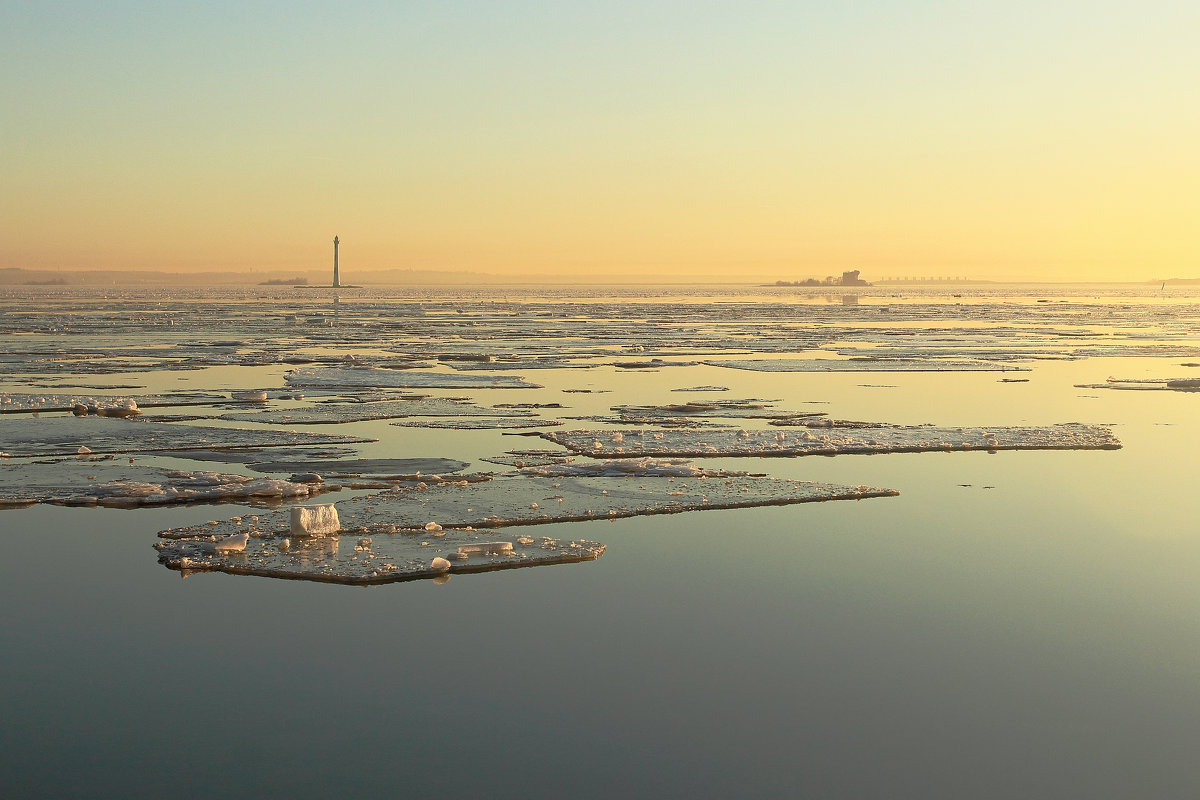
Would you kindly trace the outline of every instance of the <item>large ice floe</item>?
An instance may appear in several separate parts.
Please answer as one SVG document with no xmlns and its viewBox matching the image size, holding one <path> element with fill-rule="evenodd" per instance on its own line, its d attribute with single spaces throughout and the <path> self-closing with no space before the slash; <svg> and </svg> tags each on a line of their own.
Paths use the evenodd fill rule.
<svg viewBox="0 0 1200 800">
<path fill-rule="evenodd" d="M 232 413 L 223 414 L 219 419 L 280 425 L 295 425 L 341 423 L 409 417 L 503 417 L 532 416 L 531 411 L 490 408 L 455 399 L 427 397 L 414 397 L 397 400 L 360 402 L 348 401 L 318 403 L 304 409 Z"/>
<path fill-rule="evenodd" d="M 1146 391 L 1200 392 L 1200 378 L 1143 379 L 1122 379 L 1110 377 L 1105 383 L 1091 384 L 1077 384 L 1076 388 Z"/>
<path fill-rule="evenodd" d="M 789 411 L 776 408 L 776 401 L 768 400 L 746 399 L 742 400 L 718 400 L 705 402 L 697 401 L 677 404 L 657 405 L 626 405 L 612 406 L 612 415 L 595 415 L 575 417 L 571 419 L 618 424 L 657 425 L 676 427 L 721 426 L 709 419 L 752 419 L 775 420 L 804 419 L 825 416 L 825 411 Z"/>
<path fill-rule="evenodd" d="M 1024 367 L 973 360 L 953 359 L 879 358 L 859 357 L 842 360 L 825 358 L 803 359 L 732 359 L 708 360 L 702 363 L 712 366 L 764 372 L 956 372 L 981 371 L 1028 371 Z"/>
<path fill-rule="evenodd" d="M 0 446 L 11 456 L 37 456 L 249 448 L 339 444 L 374 441 L 369 438 L 260 429 L 251 430 L 199 426 L 128 419 L 60 416 L 34 419 L 0 419 Z"/>
<path fill-rule="evenodd" d="M 1039 427 L 1007 427 L 972 428 L 886 425 L 881 423 L 815 421 L 799 430 L 661 429 L 543 431 L 541 436 L 574 452 L 596 458 L 622 458 L 652 456 L 679 457 L 736 457 L 859 454 L 936 451 L 1064 449 L 1117 449 L 1122 445 L 1111 430 L 1100 426 L 1070 423 Z"/>
<path fill-rule="evenodd" d="M 223 394 L 203 393 L 148 394 L 131 396 L 61 394 L 0 393 L 0 414 L 14 414 L 19 413 L 69 411 L 81 416 L 92 414 L 102 416 L 131 416 L 127 411 L 143 408 L 208 405 L 232 402 Z"/>
<path fill-rule="evenodd" d="M 407 458 L 308 459 L 255 461 L 247 463 L 251 470 L 268 473 L 313 473 L 325 480 L 337 480 L 364 477 L 397 482 L 415 482 L 431 476 L 436 480 L 442 475 L 458 473 L 467 467 L 467 463 L 455 459 L 432 457 L 427 458 L 411 457 Z"/>
<path fill-rule="evenodd" d="M 204 471 L 169 470 L 151 466 L 124 464 L 114 460 L 73 457 L 48 461 L 0 460 L 0 508 L 20 507 L 38 503 L 77 506 L 131 507 L 197 503 L 233 502 L 267 504 L 287 499 L 305 498 L 322 491 L 323 485 Z"/>
<path fill-rule="evenodd" d="M 605 546 L 581 539 L 513 535 L 495 529 L 683 512 L 894 496 L 896 490 L 847 486 L 720 473 L 711 474 L 677 465 L 642 462 L 600 477 L 575 475 L 523 476 L 476 483 L 443 480 L 355 499 L 337 504 L 337 534 L 331 532 L 330 516 L 318 520 L 319 536 L 293 521 L 291 510 L 161 531 L 160 562 L 183 571 L 211 571 L 346 583 L 381 583 L 460 572 L 472 572 L 588 560 L 601 556 Z"/>
<path fill-rule="evenodd" d="M 458 418 L 432 418 L 410 419 L 389 423 L 394 426 L 439 429 L 468 430 L 510 430 L 555 427 L 563 424 L 559 421 L 533 417 L 507 416 L 499 417 L 467 417 Z"/>
<path fill-rule="evenodd" d="M 292 370 L 284 378 L 292 386 L 310 388 L 541 388 L 518 376 L 504 375 L 484 375 L 469 373 L 442 373 L 384 369 L 367 367 L 330 367 L 326 368 L 309 368 Z"/>
</svg>

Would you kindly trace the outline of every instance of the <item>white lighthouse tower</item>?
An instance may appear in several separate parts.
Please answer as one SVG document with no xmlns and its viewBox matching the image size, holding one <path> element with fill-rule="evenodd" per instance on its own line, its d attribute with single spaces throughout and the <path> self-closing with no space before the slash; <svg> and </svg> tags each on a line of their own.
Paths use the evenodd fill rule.
<svg viewBox="0 0 1200 800">
<path fill-rule="evenodd" d="M 339 240 L 336 234 L 333 241 L 334 247 L 333 272 L 333 288 L 340 288 L 338 258 L 338 252 Z"/>
</svg>

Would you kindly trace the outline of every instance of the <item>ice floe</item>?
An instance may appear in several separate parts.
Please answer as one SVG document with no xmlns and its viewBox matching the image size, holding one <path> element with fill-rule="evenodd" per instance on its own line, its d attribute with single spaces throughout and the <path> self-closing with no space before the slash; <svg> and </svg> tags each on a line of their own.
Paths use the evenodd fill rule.
<svg viewBox="0 0 1200 800">
<path fill-rule="evenodd" d="M 973 360 L 890 358 L 871 358 L 863 357 L 842 360 L 825 358 L 803 359 L 738 359 L 708 360 L 702 363 L 712 366 L 766 372 L 955 372 L 978 371 L 1018 371 L 1028 369 L 1008 364 L 1000 364 Z"/>
<path fill-rule="evenodd" d="M 678 404 L 636 406 L 632 405 L 621 405 L 612 407 L 613 415 L 596 415 L 570 418 L 572 419 L 620 424 L 661 425 L 674 427 L 708 425 L 708 419 L 759 419 L 772 420 L 803 419 L 822 416 L 827 412 L 819 411 L 792 411 L 775 408 L 775 401 L 747 399 L 743 400 L 719 400 L 706 402 L 696 401 Z"/>
<path fill-rule="evenodd" d="M 409 417 L 498 417 L 531 416 L 532 411 L 498 409 L 479 406 L 469 402 L 446 398 L 414 397 L 400 400 L 361 402 L 323 402 L 304 409 L 280 410 L 267 410 L 256 412 L 223 414 L 220 419 L 234 421 L 281 425 L 299 425 L 341 423 Z"/>
<path fill-rule="evenodd" d="M 242 574 L 348 583 L 379 583 L 456 573 L 591 560 L 604 553 L 604 546 L 587 540 L 558 537 L 499 537 L 495 528 L 577 522 L 657 514 L 895 496 L 895 490 L 746 476 L 652 475 L 634 470 L 622 477 L 521 477 L 476 484 L 448 482 L 381 493 L 340 503 L 338 533 L 293 538 L 290 510 L 258 515 L 245 529 L 241 519 L 160 531 L 159 560 L 169 567 L 186 571 L 211 570 Z M 248 538 L 244 552 L 220 552 L 214 544 L 244 532 Z M 346 537 L 355 543 L 353 548 L 339 546 Z"/>
<path fill-rule="evenodd" d="M 627 476 L 644 477 L 714 477 L 743 476 L 748 473 L 705 470 L 690 462 L 680 459 L 662 460 L 647 457 L 638 459 L 612 459 L 600 461 L 557 463 L 519 467 L 518 472 L 523 475 L 550 477 L 623 477 Z"/>
<path fill-rule="evenodd" d="M 244 575 L 358 585 L 380 584 L 428 578 L 439 580 L 453 574 L 465 574 L 528 567 L 568 564 L 595 560 L 605 553 L 605 546 L 590 540 L 545 538 L 525 544 L 495 540 L 495 533 L 452 529 L 436 539 L 425 539 L 408 534 L 376 533 L 368 538 L 329 536 L 292 539 L 281 533 L 255 530 L 220 538 L 198 525 L 190 533 L 156 543 L 159 562 L 184 574 L 208 571 Z M 239 543 L 246 538 L 242 551 L 222 546 L 222 542 Z M 353 547 L 341 545 L 343 537 L 355 543 Z"/>
<path fill-rule="evenodd" d="M 284 377 L 290 385 L 307 388 L 540 388 L 536 385 L 517 376 L 403 371 L 365 367 L 353 367 L 339 368 L 294 369 Z"/>
<path fill-rule="evenodd" d="M 134 507 L 199 503 L 277 503 L 282 500 L 304 498 L 323 491 L 324 487 L 282 480 L 203 471 L 170 470 L 152 466 L 126 464 L 112 459 L 75 457 L 48 461 L 0 460 L 0 507 L 18 507 L 39 503 L 78 506 Z"/>
<path fill-rule="evenodd" d="M 81 446 L 96 454 L 215 449 L 256 448 L 285 446 L 341 444 L 374 441 L 370 438 L 261 429 L 249 430 L 98 417 L 53 417 L 36 419 L 0 419 L 0 441 L 8 452 L 15 456 L 45 456 L 77 453 Z"/>
<path fill-rule="evenodd" d="M 538 418 L 508 416 L 510 417 L 471 417 L 444 419 L 440 418 L 429 418 L 406 420 L 389 423 L 394 426 L 441 429 L 466 430 L 482 430 L 501 429 L 510 430 L 554 427 L 562 425 L 561 421 Z"/>
<path fill-rule="evenodd" d="M 891 496 L 898 494 L 895 490 L 860 486 L 847 486 L 726 473 L 714 477 L 677 467 L 678 474 L 648 474 L 649 470 L 614 470 L 606 475 L 517 476 L 478 483 L 447 481 L 392 490 L 339 503 L 342 533 L 361 535 L 406 530 L 416 533 L 426 532 L 431 521 L 443 529 L 490 528 L 570 522 L 691 511 Z M 291 527 L 287 516 L 279 513 L 261 516 L 259 526 L 263 530 L 287 534 Z M 178 531 L 166 531 L 159 535 L 171 539 Z M 218 534 L 225 530 L 220 525 L 209 533 Z M 228 533 L 237 532 L 227 524 Z"/>
<path fill-rule="evenodd" d="M 460 472 L 468 466 L 466 462 L 454 459 L 433 457 L 427 458 L 405 458 L 312 459 L 253 461 L 248 463 L 249 469 L 266 473 L 290 473 L 311 472 L 319 475 L 326 480 L 339 480 L 361 476 L 411 482 L 419 480 L 424 476 L 452 474 Z"/>
<path fill-rule="evenodd" d="M 1200 392 L 1200 378 L 1141 379 L 1119 379 L 1110 377 L 1105 383 L 1093 384 L 1076 384 L 1076 388 L 1147 391 L 1161 391 Z"/>
<path fill-rule="evenodd" d="M 126 414 L 104 412 L 143 408 L 208 405 L 229 401 L 224 395 L 211 393 L 150 394 L 133 396 L 76 395 L 53 394 L 0 393 L 0 414 L 9 414 L 39 412 L 72 412 L 77 415 L 128 416 Z"/>
<path fill-rule="evenodd" d="M 530 466 L 541 466 L 566 463 L 574 460 L 573 456 L 564 455 L 561 451 L 545 449 L 528 449 L 524 450 L 511 450 L 502 455 L 482 457 L 479 461 L 518 468 Z"/>
<path fill-rule="evenodd" d="M 1117 449 L 1122 445 L 1111 430 L 1101 426 L 1069 423 L 1038 427 L 1010 427 L 971 428 L 923 426 L 895 426 L 876 423 L 836 423 L 831 422 L 820 427 L 806 427 L 800 431 L 775 430 L 681 429 L 635 429 L 614 432 L 610 429 L 601 429 L 542 432 L 541 436 L 574 452 L 595 458 L 664 457 L 716 457 L 793 456 L 975 450 L 1062 449 Z"/>
</svg>

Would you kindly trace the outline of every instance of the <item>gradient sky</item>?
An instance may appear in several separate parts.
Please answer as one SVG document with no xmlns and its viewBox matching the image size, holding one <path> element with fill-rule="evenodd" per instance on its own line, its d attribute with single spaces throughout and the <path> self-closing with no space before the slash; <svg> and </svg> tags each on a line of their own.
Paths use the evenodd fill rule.
<svg viewBox="0 0 1200 800">
<path fill-rule="evenodd" d="M 0 11 L 0 267 L 267 270 L 326 266 L 334 233 L 343 239 L 343 267 L 467 270 L 601 280 L 611 275 L 808 277 L 859 267 L 865 276 L 926 275 L 1046 279 L 1139 279 L 1200 274 L 1200 5 L 1193 2 L 586 2 L 69 2 L 6 0 Z"/>
</svg>

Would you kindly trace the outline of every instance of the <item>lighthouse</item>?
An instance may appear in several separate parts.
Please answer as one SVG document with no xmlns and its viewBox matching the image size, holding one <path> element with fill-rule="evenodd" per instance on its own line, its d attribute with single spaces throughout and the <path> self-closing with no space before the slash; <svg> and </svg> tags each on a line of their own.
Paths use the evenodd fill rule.
<svg viewBox="0 0 1200 800">
<path fill-rule="evenodd" d="M 338 261 L 338 252 L 339 240 L 336 234 L 333 243 L 334 247 L 333 270 L 333 287 L 336 288 L 340 287 Z"/>
</svg>

